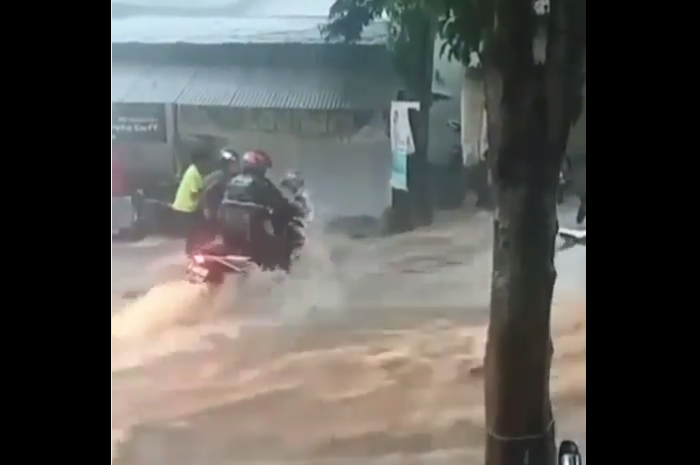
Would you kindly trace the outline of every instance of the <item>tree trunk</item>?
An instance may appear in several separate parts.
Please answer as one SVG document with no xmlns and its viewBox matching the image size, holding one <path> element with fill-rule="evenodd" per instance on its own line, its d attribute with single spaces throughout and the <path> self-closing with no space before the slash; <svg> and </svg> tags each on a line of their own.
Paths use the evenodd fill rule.
<svg viewBox="0 0 700 465">
<path fill-rule="evenodd" d="M 576 97 L 581 85 L 576 75 L 585 47 L 585 36 L 576 36 L 576 30 L 569 27 L 575 16 L 573 9 L 566 10 L 563 1 L 550 0 L 550 9 L 546 64 L 536 64 L 533 53 L 534 39 L 538 32 L 538 24 L 531 3 L 518 0 L 497 0 L 495 5 L 498 27 L 484 53 L 484 62 L 489 139 L 489 164 L 497 209 L 494 220 L 494 247 L 490 321 L 486 354 L 485 393 L 487 430 L 486 465 L 554 465 L 556 461 L 554 426 L 549 388 L 552 345 L 550 330 L 551 303 L 556 276 L 554 262 L 556 233 L 558 228 L 556 204 L 559 175 L 570 128 L 578 113 Z M 583 23 L 585 30 L 585 1 L 583 1 Z"/>
<path fill-rule="evenodd" d="M 542 80 L 533 76 L 508 98 L 500 100 L 500 141 L 490 145 L 490 163 L 497 207 L 494 222 L 494 247 L 490 321 L 486 357 L 486 412 L 489 435 L 487 440 L 486 465 L 555 465 L 554 429 L 549 390 L 549 376 L 551 356 L 550 316 L 552 295 L 556 276 L 554 264 L 554 247 L 557 228 L 556 196 L 558 180 L 557 157 L 547 149 L 546 120 L 541 98 Z"/>
</svg>

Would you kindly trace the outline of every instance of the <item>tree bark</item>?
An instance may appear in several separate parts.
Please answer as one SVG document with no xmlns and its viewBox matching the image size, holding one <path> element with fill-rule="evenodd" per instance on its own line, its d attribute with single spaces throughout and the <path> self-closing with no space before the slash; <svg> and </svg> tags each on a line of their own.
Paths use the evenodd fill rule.
<svg viewBox="0 0 700 465">
<path fill-rule="evenodd" d="M 490 142 L 490 163 L 497 209 L 494 220 L 494 245 L 490 324 L 487 341 L 485 394 L 488 433 L 485 465 L 555 465 L 554 427 L 549 390 L 549 378 L 551 355 L 550 317 L 552 296 L 556 275 L 554 264 L 554 247 L 557 228 L 556 198 L 558 178 L 558 157 L 549 150 L 543 129 L 546 125 L 546 114 L 542 109 L 541 79 L 536 77 L 538 73 L 533 67 L 533 74 L 512 97 L 501 99 L 500 140 L 495 146 Z"/>
<path fill-rule="evenodd" d="M 496 203 L 490 321 L 485 364 L 485 393 L 487 430 L 486 465 L 554 465 L 557 460 L 549 385 L 552 344 L 550 330 L 551 303 L 556 276 L 554 263 L 556 234 L 558 227 L 556 204 L 560 170 L 571 124 L 577 116 L 577 91 L 580 98 L 580 81 L 576 79 L 577 67 L 585 49 L 585 32 L 582 40 L 569 25 L 575 15 L 565 9 L 563 0 L 550 0 L 550 8 L 546 65 L 536 63 L 533 54 L 533 40 L 539 30 L 531 3 L 518 0 L 496 0 L 495 9 L 498 25 L 484 53 L 485 86 L 489 129 L 489 164 Z"/>
</svg>

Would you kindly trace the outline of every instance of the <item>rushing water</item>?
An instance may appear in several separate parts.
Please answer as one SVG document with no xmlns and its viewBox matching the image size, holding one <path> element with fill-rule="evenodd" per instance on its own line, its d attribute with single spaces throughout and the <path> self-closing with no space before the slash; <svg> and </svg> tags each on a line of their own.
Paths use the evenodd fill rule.
<svg viewBox="0 0 700 465">
<path fill-rule="evenodd" d="M 350 272 L 331 264 L 329 249 L 318 242 L 298 277 L 280 282 L 280 276 L 260 275 L 239 290 L 231 283 L 219 294 L 179 281 L 162 284 L 114 314 L 112 330 L 113 425 L 114 463 L 153 465 L 259 463 L 337 463 L 336 457 L 347 457 L 350 463 L 373 463 L 381 458 L 405 463 L 410 455 L 454 455 L 460 464 L 479 463 L 483 438 L 482 372 L 484 304 L 488 280 L 488 246 L 489 225 L 426 233 L 345 253 Z M 575 250 L 560 263 L 560 287 L 557 293 L 555 354 L 553 388 L 558 419 L 564 431 L 574 431 L 579 439 L 585 438 L 586 361 L 585 287 L 569 262 L 580 259 Z"/>
</svg>

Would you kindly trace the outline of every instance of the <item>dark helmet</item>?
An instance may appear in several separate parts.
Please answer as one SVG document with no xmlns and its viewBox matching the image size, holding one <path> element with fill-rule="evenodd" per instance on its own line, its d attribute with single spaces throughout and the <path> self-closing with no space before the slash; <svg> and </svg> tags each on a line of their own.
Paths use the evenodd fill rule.
<svg viewBox="0 0 700 465">
<path fill-rule="evenodd" d="M 305 183 L 304 179 L 300 173 L 296 171 L 288 171 L 283 177 L 281 181 L 281 186 L 287 189 L 295 194 L 304 188 Z"/>
<path fill-rule="evenodd" d="M 266 174 L 268 169 L 272 168 L 272 161 L 268 154 L 261 150 L 253 150 L 245 152 L 242 158 L 242 168 L 243 172 L 248 173 Z"/>
<path fill-rule="evenodd" d="M 211 162 L 211 152 L 206 146 L 202 145 L 198 145 L 192 150 L 191 155 L 191 161 L 196 164 L 199 163 L 204 163 Z"/>
</svg>

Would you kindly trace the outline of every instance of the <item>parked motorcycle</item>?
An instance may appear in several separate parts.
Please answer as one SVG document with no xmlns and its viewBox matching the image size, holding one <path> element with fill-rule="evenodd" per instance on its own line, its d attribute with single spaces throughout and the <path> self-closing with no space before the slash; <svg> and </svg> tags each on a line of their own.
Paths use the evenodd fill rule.
<svg viewBox="0 0 700 465">
<path fill-rule="evenodd" d="M 567 250 L 574 247 L 578 245 L 586 246 L 586 229 L 581 230 L 568 228 L 560 228 L 558 232 L 559 237 L 563 239 L 564 243 L 559 247 L 559 251 Z"/>
<path fill-rule="evenodd" d="M 573 441 L 569 440 L 565 440 L 561 442 L 558 451 L 558 465 L 583 465 L 582 455 L 577 444 Z"/>
</svg>

